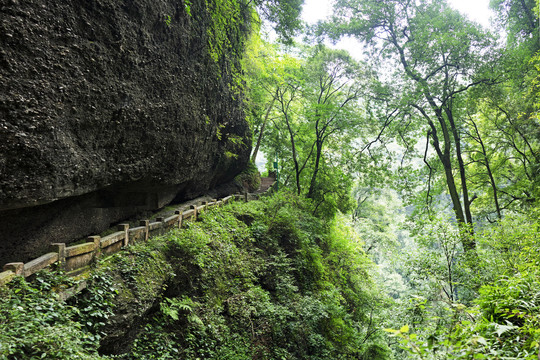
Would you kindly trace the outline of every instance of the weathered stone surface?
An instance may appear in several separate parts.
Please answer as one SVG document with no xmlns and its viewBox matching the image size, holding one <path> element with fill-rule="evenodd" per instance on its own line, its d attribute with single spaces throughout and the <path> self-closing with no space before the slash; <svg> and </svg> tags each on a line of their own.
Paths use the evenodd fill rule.
<svg viewBox="0 0 540 360">
<path fill-rule="evenodd" d="M 86 244 L 81 244 L 73 246 L 67 247 L 65 248 L 66 257 L 72 257 L 84 254 L 93 252 L 95 250 L 95 246 L 94 243 L 84 243 Z"/>
<path fill-rule="evenodd" d="M 86 289 L 88 284 L 87 281 L 81 281 L 76 285 L 72 287 L 58 293 L 58 300 L 61 301 L 65 301 L 78 294 L 83 290 Z"/>
<path fill-rule="evenodd" d="M 83 268 L 88 265 L 93 261 L 95 257 L 93 252 L 88 252 L 86 253 L 82 253 L 76 256 L 71 257 L 67 258 L 64 268 L 67 272 L 73 272 L 77 273 L 84 270 Z"/>
<path fill-rule="evenodd" d="M 36 259 L 24 264 L 23 271 L 23 275 L 26 277 L 31 275 L 46 267 L 55 263 L 58 259 L 58 253 L 48 253 L 43 255 Z"/>
<path fill-rule="evenodd" d="M 129 224 L 119 224 L 117 227 L 119 231 L 123 231 L 124 233 L 123 245 L 124 247 L 129 245 Z"/>
<path fill-rule="evenodd" d="M 94 236 L 89 236 L 86 240 L 87 243 L 93 243 L 94 247 L 94 256 L 95 258 L 99 258 L 101 255 L 101 237 L 96 235 L 92 235 Z"/>
<path fill-rule="evenodd" d="M 194 218 L 196 214 L 195 210 L 194 209 L 190 209 L 183 212 L 183 219 L 188 219 L 193 217 Z"/>
<path fill-rule="evenodd" d="M 61 268 L 65 266 L 66 254 L 66 244 L 64 243 L 52 243 L 50 247 L 51 251 L 56 252 L 58 255 L 58 268 Z"/>
<path fill-rule="evenodd" d="M 24 263 L 20 262 L 16 262 L 18 263 L 9 263 L 4 265 L 3 267 L 3 271 L 12 271 L 14 274 L 19 275 L 23 275 L 24 267 Z"/>
<path fill-rule="evenodd" d="M 174 227 L 178 227 L 180 215 L 173 215 L 163 220 L 165 228 L 170 229 Z"/>
<path fill-rule="evenodd" d="M 119 231 L 102 238 L 100 242 L 100 246 L 101 248 L 105 248 L 123 240 L 124 240 L 125 235 L 125 231 Z"/>
<path fill-rule="evenodd" d="M 129 231 L 129 239 L 130 243 L 137 243 L 145 240 L 145 237 L 146 227 L 136 227 L 134 228 L 130 228 Z"/>
<path fill-rule="evenodd" d="M 12 280 L 16 275 L 13 271 L 9 270 L 1 272 L 0 273 L 0 286 L 6 284 Z"/>
<path fill-rule="evenodd" d="M 118 252 L 121 251 L 122 246 L 122 242 L 117 242 L 105 248 L 102 248 L 101 253 L 102 254 L 105 256 L 107 256 Z"/>
<path fill-rule="evenodd" d="M 159 208 L 173 200 L 191 198 L 232 179 L 245 165 L 249 156 L 249 130 L 241 109 L 242 97 L 232 92 L 231 66 L 239 59 L 231 51 L 214 62 L 208 51 L 207 11 L 204 1 L 191 1 L 191 16 L 187 14 L 183 2 L 172 0 L 73 0 L 5 0 L 0 6 L 0 224 L 4 235 L 0 240 L 0 263 L 26 260 L 44 253 L 51 242 L 69 242 L 75 238 L 98 233 L 115 222 L 130 216 L 136 211 Z"/>
</svg>

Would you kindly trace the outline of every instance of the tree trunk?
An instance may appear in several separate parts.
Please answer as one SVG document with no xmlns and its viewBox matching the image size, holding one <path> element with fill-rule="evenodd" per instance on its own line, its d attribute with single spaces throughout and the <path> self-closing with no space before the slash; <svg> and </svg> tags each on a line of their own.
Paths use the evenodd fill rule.
<svg viewBox="0 0 540 360">
<path fill-rule="evenodd" d="M 293 160 L 295 167 L 295 174 L 296 180 L 297 194 L 299 195 L 301 194 L 300 175 L 300 171 L 298 162 L 297 157 L 295 144 L 294 139 L 294 135 L 291 128 L 290 124 L 287 118 L 287 116 L 285 116 L 286 121 L 290 137 L 292 154 Z"/>
<path fill-rule="evenodd" d="M 289 107 L 295 96 L 295 92 L 299 88 L 291 85 L 286 85 L 286 88 L 284 89 L 277 88 L 275 97 L 278 101 L 280 105 L 280 110 L 284 117 L 287 127 L 291 143 L 292 156 L 295 168 L 296 185 L 297 189 L 297 194 L 300 195 L 301 193 L 300 176 L 301 170 L 298 162 L 296 148 L 294 133 L 291 124 L 290 114 L 289 111 Z M 290 90 L 290 99 L 285 100 L 285 94 Z"/>
<path fill-rule="evenodd" d="M 491 168 L 487 154 L 485 146 L 483 142 L 479 131 L 474 120 L 470 119 L 475 130 L 477 137 L 475 140 L 480 144 L 482 150 L 482 154 L 484 158 L 484 164 L 490 180 L 490 184 L 492 188 L 493 192 L 494 201 L 496 208 L 497 215 L 499 220 L 501 220 L 502 216 L 500 207 L 498 199 L 498 191 L 494 177 Z"/>
<path fill-rule="evenodd" d="M 315 165 L 310 184 L 310 186 L 307 197 L 312 198 L 315 192 L 316 180 L 318 173 L 320 162 L 322 151 L 322 140 L 317 138 L 316 143 L 316 154 Z"/>
<path fill-rule="evenodd" d="M 426 119 L 431 129 L 430 134 L 433 140 L 433 144 L 439 159 L 443 165 L 445 172 L 445 178 L 447 186 L 451 199 L 454 211 L 459 228 L 462 230 L 462 242 L 464 249 L 468 252 L 476 249 L 476 244 L 472 236 L 471 227 L 468 223 L 462 207 L 460 197 L 456 185 L 451 162 L 450 147 L 450 137 L 445 123 L 440 112 L 436 110 L 436 114 L 442 129 L 445 143 L 444 146 L 444 150 L 441 149 L 437 129 L 435 125 L 424 109 L 418 106 L 415 106 L 422 114 Z"/>
<path fill-rule="evenodd" d="M 252 162 L 255 163 L 258 152 L 262 139 L 263 133 L 267 123 L 269 116 L 269 115 L 274 104 L 276 99 L 276 97 L 274 96 L 266 112 L 265 117 L 261 126 L 260 130 L 255 149 L 254 150 L 252 157 Z"/>
<path fill-rule="evenodd" d="M 453 136 L 456 154 L 460 176 L 463 198 L 463 205 L 467 224 L 471 227 L 471 232 L 473 223 L 470 207 L 471 202 L 469 198 L 466 174 L 464 163 L 461 151 L 460 137 L 457 129 L 455 123 L 451 109 L 445 107 L 445 112 L 448 118 Z"/>
</svg>

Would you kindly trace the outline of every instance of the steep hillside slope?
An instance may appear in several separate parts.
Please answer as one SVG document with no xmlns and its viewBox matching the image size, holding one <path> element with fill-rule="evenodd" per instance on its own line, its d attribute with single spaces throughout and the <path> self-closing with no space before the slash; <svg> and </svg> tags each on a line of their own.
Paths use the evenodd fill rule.
<svg viewBox="0 0 540 360">
<path fill-rule="evenodd" d="M 23 260 L 40 252 L 52 241 L 64 241 L 98 231 L 138 210 L 158 208 L 175 198 L 189 198 L 232 179 L 246 164 L 250 153 L 249 130 L 242 111 L 242 97 L 238 90 L 237 74 L 244 41 L 249 31 L 250 8 L 202 1 L 148 0 L 32 0 L 26 1 L 6 0 L 0 7 L 0 224 L 4 235 L 0 244 L 0 262 Z"/>
<path fill-rule="evenodd" d="M 202 212 L 196 222 L 186 221 L 182 228 L 131 246 L 109 258 L 102 258 L 92 272 L 86 290 L 64 303 L 52 299 L 51 289 L 58 289 L 66 280 L 42 271 L 31 285 L 20 277 L 0 290 L 0 323 L 6 324 L 6 331 L 0 332 L 0 356 L 11 358 L 105 359 L 114 354 L 116 359 L 203 359 L 207 360 L 298 359 L 322 360 L 333 359 L 358 359 L 381 360 L 390 358 L 380 320 L 388 301 L 372 278 L 373 265 L 361 248 L 362 243 L 344 216 L 325 222 L 311 215 L 313 206 L 291 193 L 282 193 L 246 203 L 238 201 Z"/>
</svg>

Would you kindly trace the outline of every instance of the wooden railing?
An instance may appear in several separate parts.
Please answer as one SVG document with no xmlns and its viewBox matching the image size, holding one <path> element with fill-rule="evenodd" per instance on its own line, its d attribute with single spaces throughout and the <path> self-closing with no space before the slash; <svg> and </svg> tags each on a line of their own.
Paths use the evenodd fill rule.
<svg viewBox="0 0 540 360">
<path fill-rule="evenodd" d="M 163 234 L 174 228 L 181 228 L 184 221 L 196 221 L 198 214 L 211 207 L 218 207 L 234 199 L 242 199 L 248 202 L 248 193 L 242 195 L 231 195 L 219 200 L 216 199 L 210 202 L 204 202 L 200 205 L 191 205 L 189 210 L 184 211 L 176 210 L 174 215 L 166 218 L 158 218 L 154 221 L 146 220 L 141 220 L 138 227 L 130 228 L 128 223 L 118 225 L 117 231 L 109 235 L 102 237 L 96 235 L 87 237 L 86 243 L 70 246 L 65 243 L 52 243 L 50 252 L 28 262 L 14 262 L 4 265 L 3 270 L 0 274 L 0 286 L 8 283 L 16 276 L 28 277 L 45 268 L 55 267 L 64 271 L 69 275 L 76 275 L 85 269 L 98 258 L 118 252 L 123 248 L 138 242 L 146 241 L 153 236 Z"/>
</svg>

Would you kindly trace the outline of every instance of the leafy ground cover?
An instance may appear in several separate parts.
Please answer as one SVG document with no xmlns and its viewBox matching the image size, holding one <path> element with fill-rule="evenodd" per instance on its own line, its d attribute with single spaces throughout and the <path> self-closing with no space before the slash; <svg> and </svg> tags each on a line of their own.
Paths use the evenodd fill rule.
<svg viewBox="0 0 540 360">
<path fill-rule="evenodd" d="M 55 290 L 73 281 L 59 275 L 42 273 L 31 284 L 21 279 L 0 293 L 0 322 L 4 330 L 0 334 L 0 359 L 36 358 L 97 359 L 101 358 L 154 359 L 385 359 L 389 353 L 384 334 L 378 325 L 379 309 L 387 305 L 387 298 L 379 292 L 371 277 L 373 265 L 361 249 L 362 242 L 343 218 L 325 221 L 312 216 L 310 203 L 294 195 L 285 193 L 248 203 L 239 202 L 202 214 L 199 222 L 189 222 L 185 228 L 134 246 L 98 264 L 87 290 L 75 299 L 62 303 L 55 298 Z M 124 328 L 126 341 L 123 348 L 111 351 L 103 346 L 113 337 L 119 337 L 119 328 Z M 130 319 L 129 325 L 118 319 Z"/>
<path fill-rule="evenodd" d="M 352 230 L 343 220 L 324 222 L 310 215 L 310 204 L 291 194 L 282 194 L 260 201 L 248 203 L 236 203 L 230 207 L 204 214 L 200 222 L 190 224 L 188 229 L 166 235 L 170 263 L 175 274 L 175 283 L 183 286 L 168 289 L 155 312 L 131 348 L 128 358 L 191 359 L 383 359 L 388 352 L 382 332 L 377 331 L 374 304 L 384 303 L 384 297 L 379 294 L 370 276 L 372 265 L 361 249 L 361 243 Z"/>
</svg>

